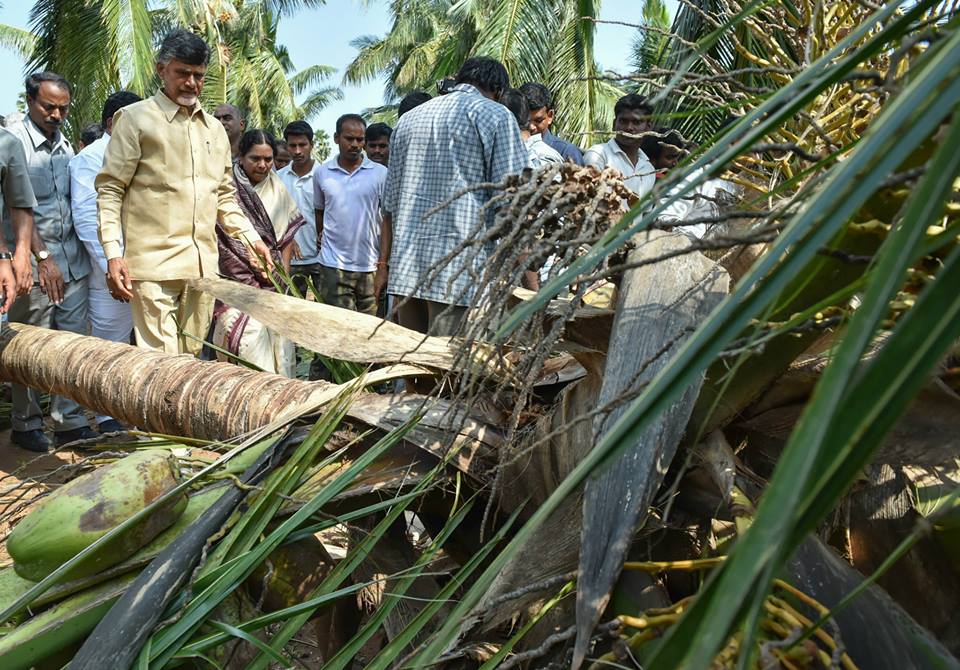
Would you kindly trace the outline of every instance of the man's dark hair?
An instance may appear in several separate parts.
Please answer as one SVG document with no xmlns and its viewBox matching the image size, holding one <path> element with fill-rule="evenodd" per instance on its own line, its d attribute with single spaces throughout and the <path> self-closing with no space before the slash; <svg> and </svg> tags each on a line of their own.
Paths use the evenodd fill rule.
<svg viewBox="0 0 960 670">
<path fill-rule="evenodd" d="M 341 133 L 343 124 L 349 122 L 358 122 L 366 129 L 366 121 L 361 115 L 349 113 L 341 116 L 336 120 L 335 131 L 337 134 Z"/>
<path fill-rule="evenodd" d="M 377 140 L 383 137 L 390 138 L 394 130 L 386 123 L 378 122 L 367 127 L 365 135 L 365 142 L 371 142 Z"/>
<path fill-rule="evenodd" d="M 637 94 L 627 94 L 619 99 L 616 103 L 614 109 L 614 118 L 618 117 L 623 112 L 633 110 L 638 110 L 645 114 L 649 115 L 653 113 L 653 108 L 644 96 Z"/>
<path fill-rule="evenodd" d="M 208 65 L 210 56 L 210 48 L 202 38 L 188 30 L 181 28 L 170 31 L 164 38 L 157 54 L 157 62 L 164 65 L 175 59 L 189 65 Z"/>
<path fill-rule="evenodd" d="M 655 128 L 654 131 L 658 135 L 645 135 L 641 140 L 640 149 L 653 163 L 659 160 L 666 145 L 671 145 L 684 152 L 687 150 L 687 145 L 682 136 L 678 131 L 667 128 Z"/>
<path fill-rule="evenodd" d="M 50 82 L 64 89 L 72 96 L 72 87 L 66 78 L 59 74 L 48 71 L 42 71 L 40 72 L 35 72 L 27 76 L 25 80 L 25 90 L 28 98 L 33 99 L 37 97 L 40 87 L 43 82 Z"/>
<path fill-rule="evenodd" d="M 422 91 L 415 91 L 406 95 L 400 102 L 398 106 L 398 118 L 403 116 L 407 112 L 422 104 L 431 100 L 432 98 L 429 93 Z"/>
<path fill-rule="evenodd" d="M 494 59 L 486 57 L 474 57 L 466 60 L 461 67 L 456 76 L 457 84 L 466 83 L 494 94 L 503 93 L 509 86 L 509 76 L 503 64 Z"/>
<path fill-rule="evenodd" d="M 311 126 L 304 120 L 298 120 L 290 123 L 286 126 L 283 132 L 283 136 L 284 140 L 288 140 L 291 135 L 297 135 L 306 136 L 309 142 L 313 143 L 314 136 L 314 132 Z"/>
<path fill-rule="evenodd" d="M 88 146 L 103 136 L 104 130 L 100 123 L 93 122 L 83 127 L 80 134 L 80 139 L 84 146 Z"/>
<path fill-rule="evenodd" d="M 552 109 L 553 104 L 552 95 L 549 89 L 544 85 L 538 82 L 529 82 L 520 86 L 519 90 L 526 98 L 529 108 L 531 112 L 537 110 L 545 108 Z"/>
<path fill-rule="evenodd" d="M 106 128 L 107 121 L 113 117 L 118 110 L 122 108 L 142 100 L 139 96 L 134 93 L 127 91 L 120 91 L 112 94 L 107 98 L 104 104 L 101 117 L 101 125 Z"/>
<path fill-rule="evenodd" d="M 501 94 L 500 103 L 509 109 L 516 119 L 521 131 L 528 129 L 530 118 L 530 109 L 525 95 L 519 89 L 509 88 Z"/>
<path fill-rule="evenodd" d="M 275 137 L 267 131 L 260 129 L 252 129 L 246 131 L 241 137 L 239 143 L 239 151 L 238 155 L 243 156 L 247 154 L 255 145 L 266 144 L 270 145 L 275 156 L 276 155 L 277 145 L 277 141 Z"/>
</svg>

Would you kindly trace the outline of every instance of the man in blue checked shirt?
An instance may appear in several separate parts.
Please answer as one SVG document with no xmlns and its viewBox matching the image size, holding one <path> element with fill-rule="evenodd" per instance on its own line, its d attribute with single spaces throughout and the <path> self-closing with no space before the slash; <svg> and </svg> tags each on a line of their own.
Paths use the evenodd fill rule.
<svg viewBox="0 0 960 670">
<path fill-rule="evenodd" d="M 429 282 L 425 281 L 432 268 L 472 234 L 480 221 L 481 208 L 493 195 L 488 189 L 468 193 L 426 218 L 425 214 L 455 194 L 480 183 L 497 182 L 528 167 L 528 157 L 515 119 L 509 110 L 497 102 L 509 85 L 509 76 L 502 64 L 490 58 L 469 58 L 458 72 L 454 89 L 419 106 L 403 115 L 392 137 L 384 200 L 380 251 L 374 285 L 377 296 L 386 288 L 399 304 L 398 319 L 402 326 L 433 335 L 453 335 L 458 331 L 475 291 L 471 274 L 481 274 L 490 250 L 483 250 L 467 262 L 464 254 L 447 264 Z M 492 223 L 493 211 L 485 212 L 487 225 Z"/>
</svg>

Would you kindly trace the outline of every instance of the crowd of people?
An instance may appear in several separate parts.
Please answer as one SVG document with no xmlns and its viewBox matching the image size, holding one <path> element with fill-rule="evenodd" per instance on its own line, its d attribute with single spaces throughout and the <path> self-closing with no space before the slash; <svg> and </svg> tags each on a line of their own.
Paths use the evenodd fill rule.
<svg viewBox="0 0 960 670">
<path fill-rule="evenodd" d="M 4 235 L 0 242 L 0 280 L 10 321 L 86 334 L 164 352 L 249 361 L 267 371 L 292 377 L 296 361 L 294 344 L 246 314 L 191 287 L 192 278 L 220 276 L 261 289 L 317 297 L 327 304 L 372 315 L 393 313 L 402 326 L 433 335 L 456 335 L 474 297 L 471 277 L 482 270 L 487 256 L 473 253 L 468 263 L 441 263 L 473 234 L 481 217 L 492 217 L 490 190 L 469 190 L 526 170 L 565 161 L 621 171 L 628 187 L 641 197 L 652 191 L 658 173 L 679 161 L 685 146 L 658 131 L 650 144 L 651 107 L 641 95 L 625 95 L 615 106 L 613 139 L 584 151 L 551 133 L 555 113 L 550 90 L 535 81 L 513 89 L 503 64 L 488 58 L 467 59 L 454 79 L 441 82 L 436 96 L 414 91 L 399 103 L 397 128 L 349 113 L 336 120 L 333 157 L 323 162 L 315 159 L 314 130 L 305 120 L 292 120 L 278 139 L 263 129 L 247 128 L 242 109 L 222 103 L 210 114 L 198 103 L 211 50 L 199 36 L 180 28 L 166 35 L 155 58 L 161 89 L 146 100 L 124 90 L 107 97 L 100 121 L 83 127 L 76 155 L 60 130 L 70 110 L 72 85 L 60 75 L 41 71 L 26 78 L 27 115 L 0 132 L 0 169 Z M 99 415 L 93 429 L 84 409 L 68 398 L 53 397 L 50 412 L 57 446 L 125 428 L 112 418 Z M 48 449 L 38 392 L 13 385 L 12 443 L 40 453 Z M 466 193 L 436 210 L 456 193 Z"/>
</svg>

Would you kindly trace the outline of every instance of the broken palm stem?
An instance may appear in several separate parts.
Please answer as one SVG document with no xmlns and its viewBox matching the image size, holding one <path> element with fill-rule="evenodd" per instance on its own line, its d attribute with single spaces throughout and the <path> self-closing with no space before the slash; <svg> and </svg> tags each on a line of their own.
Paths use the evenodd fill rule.
<svg viewBox="0 0 960 670">
<path fill-rule="evenodd" d="M 446 337 L 428 336 L 377 317 L 333 306 L 257 289 L 233 281 L 205 278 L 190 281 L 191 286 L 241 310 L 270 328 L 298 344 L 327 357 L 366 364 L 403 362 L 444 371 L 452 371 L 464 360 L 474 374 L 511 378 L 510 368 L 502 357 L 493 355 L 489 346 L 475 341 L 469 356 L 464 357 L 462 342 Z"/>
</svg>

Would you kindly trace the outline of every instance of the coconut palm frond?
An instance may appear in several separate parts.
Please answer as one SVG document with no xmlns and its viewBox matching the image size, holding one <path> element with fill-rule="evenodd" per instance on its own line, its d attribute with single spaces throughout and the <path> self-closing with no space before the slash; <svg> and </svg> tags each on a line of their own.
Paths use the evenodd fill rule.
<svg viewBox="0 0 960 670">
<path fill-rule="evenodd" d="M 0 24 L 0 46 L 4 47 L 11 50 L 25 60 L 29 60 L 35 47 L 36 41 L 35 35 L 29 31 L 4 24 Z"/>
</svg>

